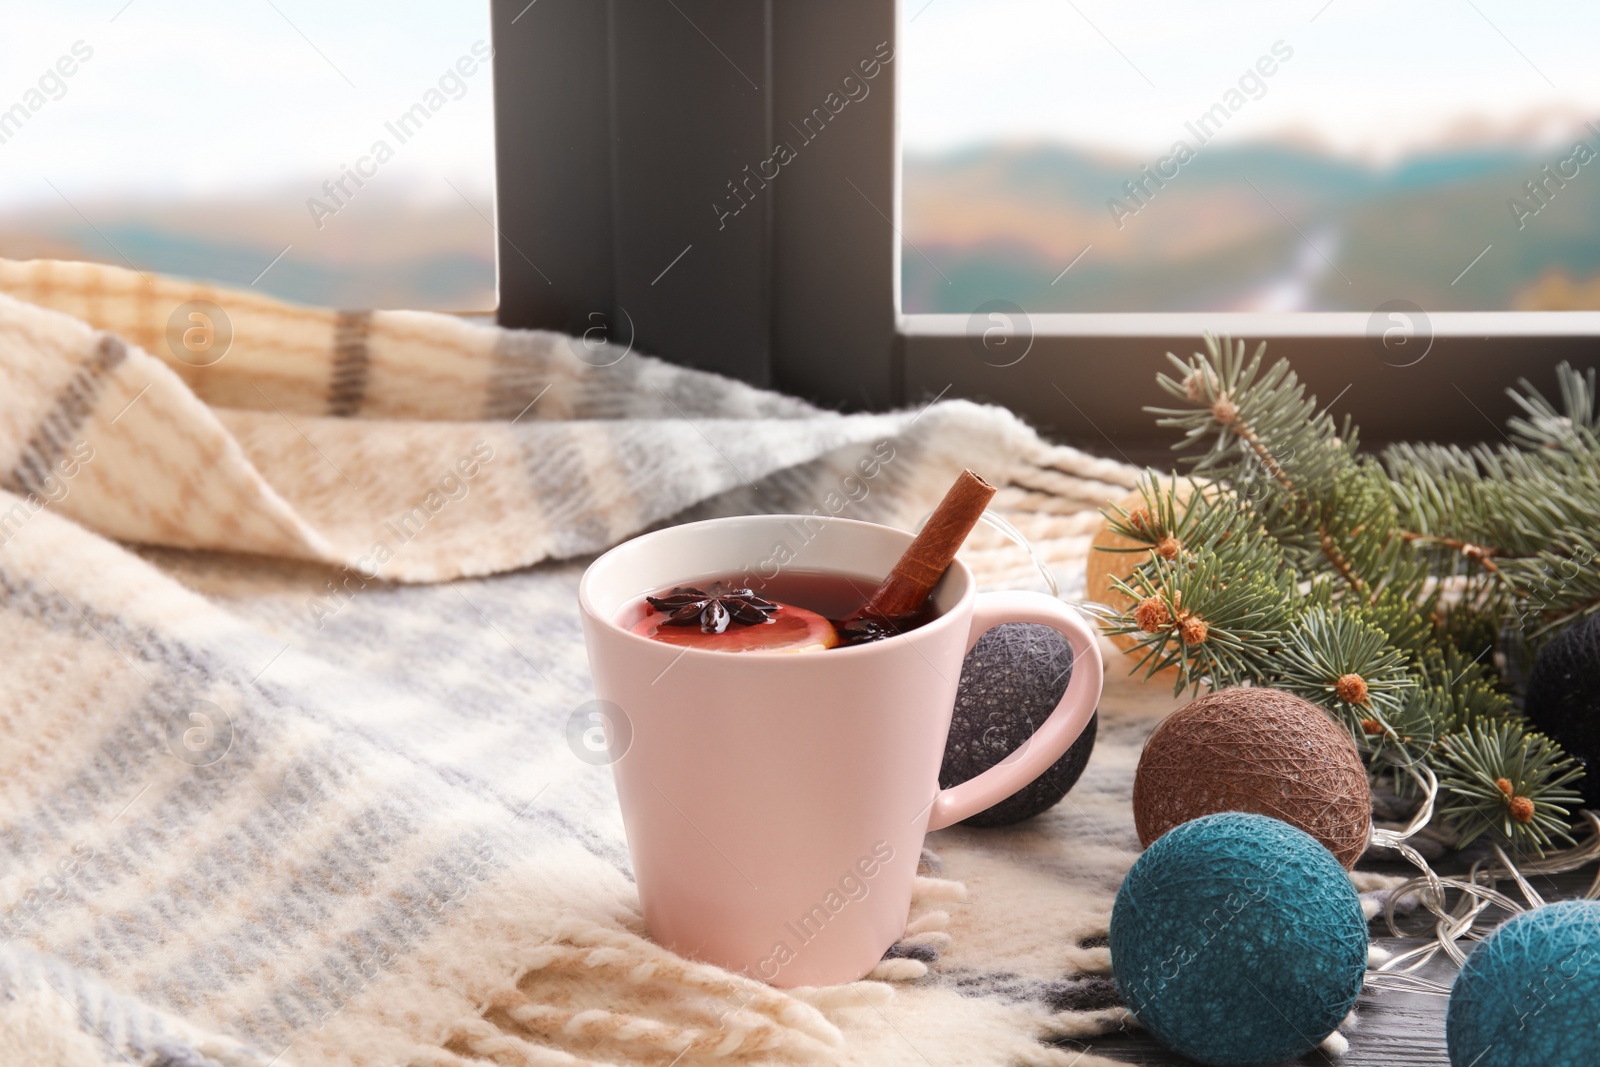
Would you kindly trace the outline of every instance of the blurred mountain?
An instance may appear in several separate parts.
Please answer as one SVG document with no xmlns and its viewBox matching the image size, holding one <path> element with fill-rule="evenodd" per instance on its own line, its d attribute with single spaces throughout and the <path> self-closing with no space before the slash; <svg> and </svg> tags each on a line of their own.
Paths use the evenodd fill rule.
<svg viewBox="0 0 1600 1067">
<path fill-rule="evenodd" d="M 903 293 L 906 312 L 968 312 L 988 299 L 1008 298 L 1030 311 L 1370 311 L 1390 299 L 1408 299 L 1429 310 L 1600 309 L 1600 159 L 1591 160 L 1539 205 L 1523 187 L 1570 155 L 1578 139 L 1600 152 L 1600 137 L 1580 127 L 1552 147 L 1531 147 L 1523 141 L 1441 147 L 1382 164 L 1344 159 L 1305 143 L 1206 144 L 1159 186 L 1140 172 L 1159 160 L 1119 158 L 1058 144 L 978 146 L 941 156 L 908 156 L 903 167 Z M 1519 221 L 1506 202 L 1514 196 L 1540 211 Z M 1124 189 L 1129 181 L 1145 182 L 1137 200 Z"/>
<path fill-rule="evenodd" d="M 492 198 L 483 194 L 477 207 L 456 196 L 428 199 L 365 188 L 319 227 L 305 204 L 309 186 L 213 199 L 181 200 L 74 200 L 0 212 L 0 256 L 13 259 L 50 258 L 91 260 L 247 288 L 295 302 L 346 308 L 408 308 L 482 312 L 495 308 L 495 234 L 492 224 Z"/>
<path fill-rule="evenodd" d="M 1575 126 L 1567 138 L 1532 147 L 1529 137 L 1464 138 L 1382 164 L 1344 158 L 1307 140 L 1205 145 L 1160 186 L 1149 180 L 1136 200 L 1124 187 L 1159 161 L 1112 156 L 1061 144 L 982 145 L 939 156 L 908 155 L 903 166 L 903 298 L 906 312 L 968 312 L 987 300 L 1004 297 L 1031 311 L 1371 310 L 1392 299 L 1408 299 L 1430 310 L 1600 309 L 1600 157 L 1585 164 L 1519 226 L 1508 199 L 1539 207 L 1524 187 L 1570 156 L 1577 139 L 1600 151 L 1600 135 Z M 345 307 L 398 307 L 482 311 L 495 307 L 495 239 L 491 196 L 430 198 L 368 187 L 318 227 L 305 205 L 311 183 L 210 199 L 58 201 L 0 211 L 0 256 L 91 259 L 255 289 L 297 302 Z M 1107 203 L 1122 203 L 1117 220 Z"/>
</svg>

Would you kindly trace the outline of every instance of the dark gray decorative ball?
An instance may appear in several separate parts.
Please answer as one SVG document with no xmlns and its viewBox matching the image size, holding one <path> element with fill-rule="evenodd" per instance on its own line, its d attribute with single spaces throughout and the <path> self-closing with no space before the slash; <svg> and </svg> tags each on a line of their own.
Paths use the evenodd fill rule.
<svg viewBox="0 0 1600 1067">
<path fill-rule="evenodd" d="M 964 661 L 940 778 L 942 789 L 961 783 L 998 764 L 1024 743 L 1055 708 L 1070 681 L 1073 658 L 1070 646 L 1058 631 L 1038 623 L 1007 623 L 987 631 Z M 1092 753 L 1097 724 L 1097 713 L 1065 754 L 1033 782 L 1009 798 L 963 821 L 965 825 L 988 827 L 1008 825 L 1034 817 L 1058 803 L 1079 779 Z"/>
<path fill-rule="evenodd" d="M 1549 736 L 1584 765 L 1586 774 L 1577 784 L 1588 806 L 1600 808 L 1600 615 L 1592 615 L 1560 632 L 1540 650 L 1526 685 L 1525 710 L 1532 725 Z"/>
</svg>

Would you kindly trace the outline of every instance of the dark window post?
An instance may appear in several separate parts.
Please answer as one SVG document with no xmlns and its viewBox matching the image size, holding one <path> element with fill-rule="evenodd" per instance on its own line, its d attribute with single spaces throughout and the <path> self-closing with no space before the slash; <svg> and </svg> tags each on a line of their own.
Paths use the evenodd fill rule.
<svg viewBox="0 0 1600 1067">
<path fill-rule="evenodd" d="M 493 0 L 502 324 L 581 332 L 598 324 L 645 352 L 836 405 L 880 408 L 896 401 L 892 370 L 897 273 L 894 25 L 894 4 L 807 0 L 614 0 L 604 4 L 574 0 Z"/>
</svg>

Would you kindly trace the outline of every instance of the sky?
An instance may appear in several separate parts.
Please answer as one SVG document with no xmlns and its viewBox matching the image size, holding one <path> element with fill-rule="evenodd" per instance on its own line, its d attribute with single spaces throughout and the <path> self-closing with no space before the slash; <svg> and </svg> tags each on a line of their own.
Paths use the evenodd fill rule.
<svg viewBox="0 0 1600 1067">
<path fill-rule="evenodd" d="M 1294 53 L 1266 83 L 1266 93 L 1237 111 L 1224 134 L 1231 141 L 1293 135 L 1352 156 L 1385 159 L 1421 147 L 1517 132 L 1538 142 L 1541 126 L 1570 128 L 1577 118 L 1600 119 L 1600 78 L 1594 74 L 1594 46 L 1600 38 L 1600 4 L 1552 0 L 902 0 L 902 138 L 907 152 L 937 152 L 981 142 L 1054 140 L 1140 155 L 1167 149 L 1189 121 L 1215 103 L 1279 40 Z"/>
<path fill-rule="evenodd" d="M 1600 40 L 1600 5 L 1554 0 L 902 0 L 905 30 L 897 58 L 903 83 L 902 133 L 908 152 L 938 152 L 982 142 L 1054 140 L 1139 156 L 1161 152 L 1276 44 L 1293 51 L 1223 132 L 1228 140 L 1288 135 L 1377 159 L 1441 141 L 1483 138 L 1482 128 L 1532 139 L 1541 118 L 1552 128 L 1600 116 L 1600 78 L 1592 75 L 1594 41 Z M 371 149 L 386 123 L 414 103 L 477 42 L 489 38 L 486 0 L 0 0 L 0 113 L 19 101 L 77 42 L 94 53 L 19 133 L 0 145 L 0 208 L 84 197 L 223 197 L 289 188 L 308 197 Z M 381 171 L 389 187 L 419 197 L 492 194 L 492 90 L 485 68 Z"/>
<path fill-rule="evenodd" d="M 22 0 L 0 0 L 0 113 L 13 106 L 78 42 L 93 53 L 20 131 L 0 146 L 0 208 L 54 200 L 83 196 L 225 197 L 305 184 L 305 195 L 368 152 L 388 122 L 407 109 L 489 33 L 487 0 Z M 482 66 L 436 116 L 381 169 L 385 182 L 421 197 L 455 197 L 446 180 L 472 194 L 487 195 L 493 188 L 492 90 L 489 69 Z"/>
</svg>

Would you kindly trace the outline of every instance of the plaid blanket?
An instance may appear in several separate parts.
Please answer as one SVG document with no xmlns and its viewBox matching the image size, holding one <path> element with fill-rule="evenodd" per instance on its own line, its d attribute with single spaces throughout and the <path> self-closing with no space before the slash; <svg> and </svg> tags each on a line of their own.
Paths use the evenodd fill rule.
<svg viewBox="0 0 1600 1067">
<path fill-rule="evenodd" d="M 573 594 L 587 556 L 655 523 L 753 510 L 837 514 L 911 526 L 964 466 L 1002 487 L 995 504 L 1070 582 L 1080 575 L 1098 504 L 1132 484 L 1132 469 L 1045 443 L 1007 411 L 955 400 L 888 414 L 843 415 L 606 345 L 414 312 L 327 312 L 99 265 L 0 261 L 0 767 L 0 1044 L 7 1062 L 79 1065 L 370 1065 L 826 1063 L 1085 1064 L 1068 1040 L 1120 1025 L 1101 941 L 1111 894 L 1137 848 L 1126 806 L 1129 771 L 1147 722 L 1102 719 L 1100 751 L 1069 805 L 1017 832 L 946 831 L 931 842 L 905 937 L 866 982 L 786 992 L 663 951 L 644 936 L 609 771 L 575 758 L 565 739 L 569 715 L 591 695 Z M 999 536 L 982 530 L 964 553 L 988 586 L 1029 584 L 1033 563 Z M 879 473 L 863 480 L 856 461 L 871 453 Z"/>
</svg>

